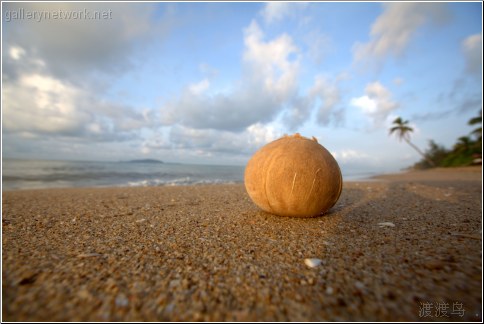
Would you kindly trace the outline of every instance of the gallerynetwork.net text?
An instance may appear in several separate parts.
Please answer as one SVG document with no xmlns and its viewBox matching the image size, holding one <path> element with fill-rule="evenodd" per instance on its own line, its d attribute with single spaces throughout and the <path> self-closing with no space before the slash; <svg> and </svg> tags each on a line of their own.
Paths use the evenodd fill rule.
<svg viewBox="0 0 484 324">
<path fill-rule="evenodd" d="M 20 8 L 15 10 L 5 10 L 4 13 L 6 22 L 9 22 L 13 20 L 33 20 L 37 22 L 41 22 L 45 20 L 95 20 L 112 19 L 112 10 L 89 10 L 85 8 L 82 10 L 61 10 L 63 9 L 55 10 L 27 10 L 23 8 Z"/>
</svg>

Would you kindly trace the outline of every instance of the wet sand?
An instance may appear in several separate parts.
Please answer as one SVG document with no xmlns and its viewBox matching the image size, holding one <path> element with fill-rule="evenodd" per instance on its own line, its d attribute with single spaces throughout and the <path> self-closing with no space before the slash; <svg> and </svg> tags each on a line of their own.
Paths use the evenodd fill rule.
<svg viewBox="0 0 484 324">
<path fill-rule="evenodd" d="M 3 192 L 2 221 L 2 312 L 4 321 L 344 321 L 482 321 L 482 212 L 481 167 L 424 171 L 382 176 L 367 182 L 345 182 L 340 200 L 330 212 L 320 217 L 303 219 L 274 216 L 261 211 L 251 202 L 242 185 L 226 185 L 136 188 L 57 189 Z M 322 262 L 312 269 L 305 264 L 306 258 L 317 258 Z"/>
</svg>

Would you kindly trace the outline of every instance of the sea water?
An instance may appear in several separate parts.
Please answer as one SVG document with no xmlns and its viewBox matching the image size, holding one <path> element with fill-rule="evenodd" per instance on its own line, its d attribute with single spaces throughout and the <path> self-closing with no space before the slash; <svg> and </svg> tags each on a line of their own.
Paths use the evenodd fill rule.
<svg viewBox="0 0 484 324">
<path fill-rule="evenodd" d="M 2 164 L 3 190 L 22 189 L 80 187 L 145 186 L 178 185 L 188 185 L 226 183 L 235 183 L 243 181 L 244 166 L 224 166 L 159 163 L 123 162 L 68 161 L 25 160 L 5 159 Z"/>
<path fill-rule="evenodd" d="M 216 184 L 243 183 L 244 172 L 245 166 L 211 165 L 178 164 L 170 163 L 116 162 L 72 161 L 23 160 L 17 159 L 3 159 L 2 164 L 2 184 L 3 190 L 82 187 L 113 187 L 136 186 L 162 186 L 185 185 Z M 343 169 L 343 179 L 348 181 L 371 177 L 372 172 L 354 172 Z"/>
</svg>

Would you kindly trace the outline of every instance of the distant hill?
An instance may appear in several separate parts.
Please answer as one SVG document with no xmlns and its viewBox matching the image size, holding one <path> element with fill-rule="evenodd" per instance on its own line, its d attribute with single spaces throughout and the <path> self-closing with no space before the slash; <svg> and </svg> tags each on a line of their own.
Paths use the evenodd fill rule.
<svg viewBox="0 0 484 324">
<path fill-rule="evenodd" d="M 139 159 L 135 160 L 126 161 L 129 163 L 144 163 L 159 164 L 163 164 L 164 162 L 159 160 L 153 159 Z"/>
</svg>

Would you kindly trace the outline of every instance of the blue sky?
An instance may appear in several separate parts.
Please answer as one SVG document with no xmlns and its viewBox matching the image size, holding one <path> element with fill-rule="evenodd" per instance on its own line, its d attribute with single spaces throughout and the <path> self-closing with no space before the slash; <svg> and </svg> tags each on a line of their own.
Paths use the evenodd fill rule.
<svg viewBox="0 0 484 324">
<path fill-rule="evenodd" d="M 336 158 L 343 170 L 395 171 L 419 161 L 419 155 L 409 146 L 387 135 L 391 122 L 398 116 L 409 120 L 414 128 L 411 140 L 423 150 L 431 139 L 448 148 L 473 129 L 466 124 L 482 107 L 482 3 L 284 3 L 2 3 L 2 117 L 3 157 L 19 158 L 117 161 L 136 158 L 154 158 L 172 162 L 244 165 L 259 147 L 287 133 L 298 132 L 307 137 L 315 136 Z M 44 19 L 40 22 L 26 17 L 26 12 L 53 12 L 61 10 L 65 16 L 70 12 L 107 12 L 110 18 L 93 20 L 80 16 L 76 19 Z"/>
</svg>

